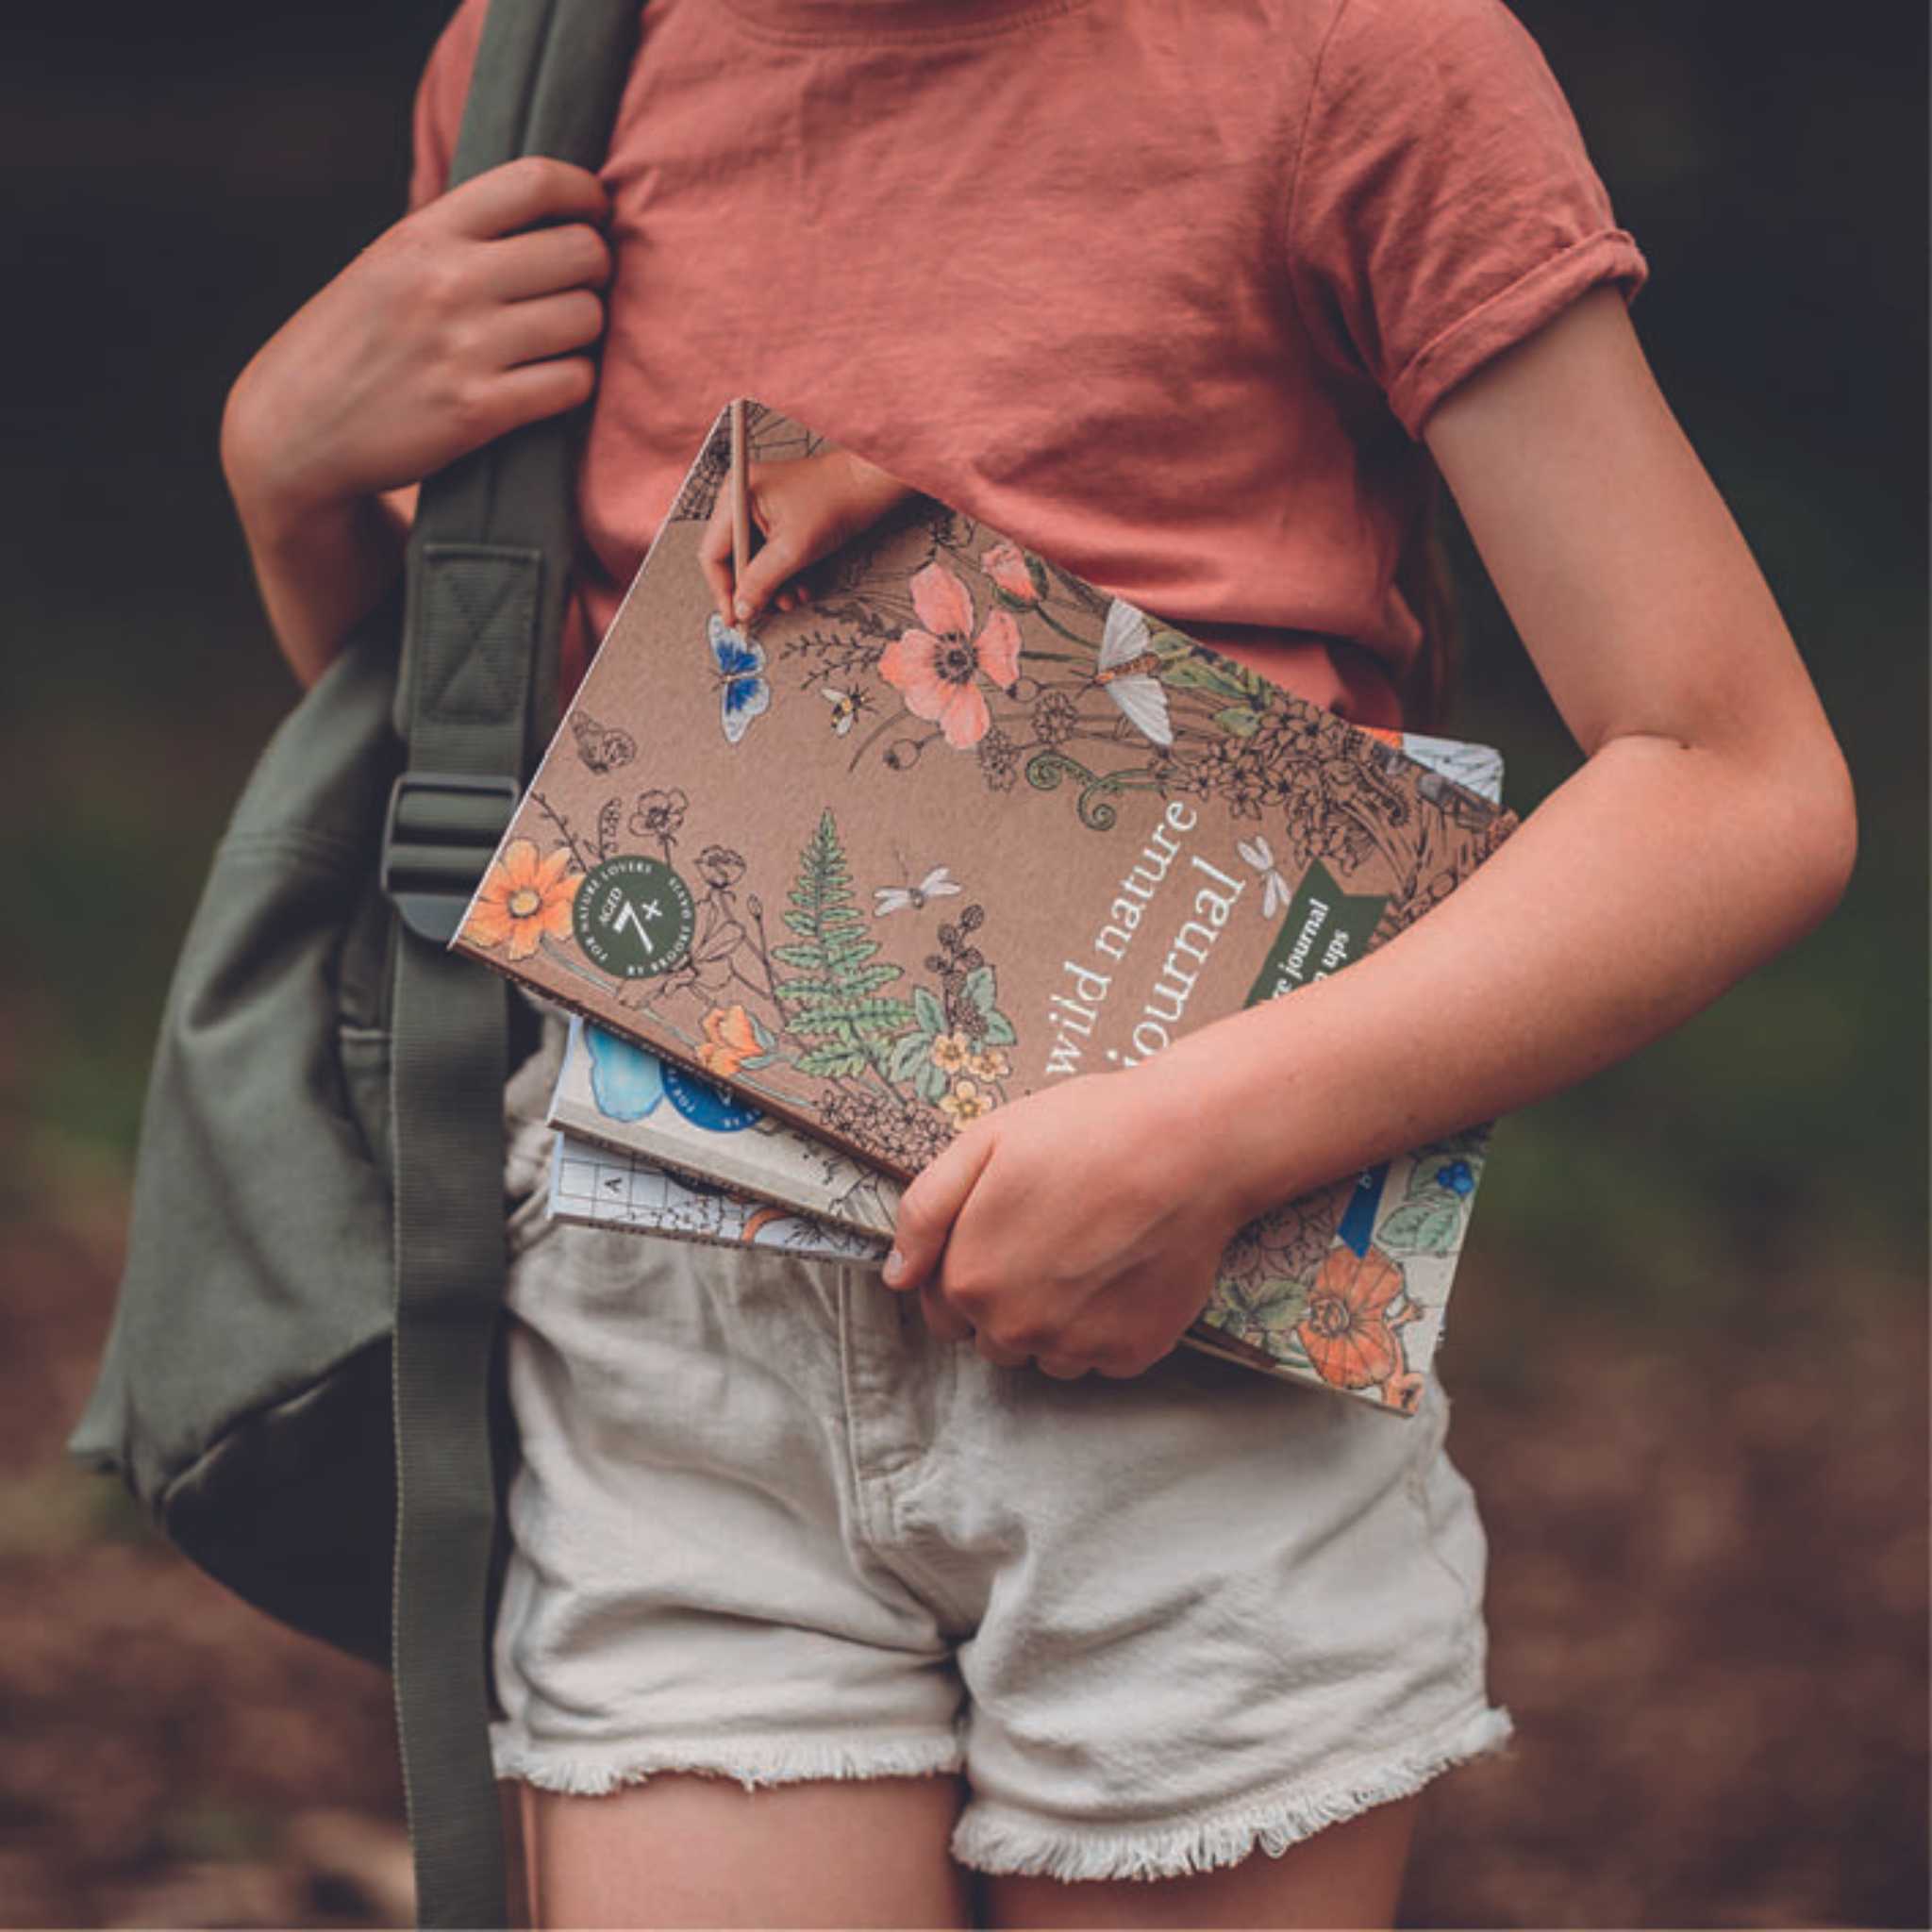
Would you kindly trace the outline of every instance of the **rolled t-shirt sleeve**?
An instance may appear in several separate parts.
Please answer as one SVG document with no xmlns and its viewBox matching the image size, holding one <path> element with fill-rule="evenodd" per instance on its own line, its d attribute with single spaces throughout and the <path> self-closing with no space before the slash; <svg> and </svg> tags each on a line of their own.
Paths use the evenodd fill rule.
<svg viewBox="0 0 1932 1932">
<path fill-rule="evenodd" d="M 1412 438 L 1441 397 L 1485 361 L 1537 330 L 1592 286 L 1615 283 L 1629 301 L 1648 274 L 1641 251 L 1617 222 L 1569 106 L 1534 41 L 1498 0 L 1341 0 L 1319 57 L 1288 192 L 1285 236 L 1294 298 L 1319 354 L 1374 381 Z"/>
</svg>

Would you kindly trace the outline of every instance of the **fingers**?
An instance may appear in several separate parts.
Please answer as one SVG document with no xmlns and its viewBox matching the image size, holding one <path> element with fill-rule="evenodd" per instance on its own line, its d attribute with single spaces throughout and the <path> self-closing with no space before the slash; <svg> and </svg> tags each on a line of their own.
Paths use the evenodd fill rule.
<svg viewBox="0 0 1932 1932">
<path fill-rule="evenodd" d="M 595 365 L 585 356 L 535 360 L 502 372 L 480 390 L 465 415 L 466 446 L 478 447 L 509 430 L 574 408 L 588 401 L 595 386 Z"/>
<path fill-rule="evenodd" d="M 699 563 L 722 623 L 734 626 L 742 622 L 734 612 L 737 591 L 733 576 L 729 496 L 723 491 L 699 542 Z M 771 598 L 772 605 L 781 612 L 802 607 L 811 600 L 811 589 L 800 578 L 792 578 Z M 751 614 L 756 615 L 758 606 L 754 602 Z"/>
<path fill-rule="evenodd" d="M 612 260 L 608 246 L 594 226 L 580 222 L 509 235 L 478 251 L 481 286 L 486 292 L 504 301 L 517 301 L 576 288 L 600 288 L 608 280 Z"/>
<path fill-rule="evenodd" d="M 585 348 L 597 340 L 603 330 L 604 309 L 600 298 L 586 288 L 508 304 L 489 320 L 489 340 L 496 360 L 506 367 Z"/>
<path fill-rule="evenodd" d="M 1037 1357 L 1037 1365 L 1041 1373 L 1055 1379 L 1076 1380 L 1088 1374 L 1093 1365 L 1090 1363 L 1044 1356 Z"/>
<path fill-rule="evenodd" d="M 898 1205 L 892 1249 L 882 1269 L 886 1284 L 901 1291 L 920 1286 L 929 1274 L 934 1275 L 951 1228 L 979 1175 L 991 1157 L 995 1136 L 974 1127 L 959 1135 L 908 1184 Z"/>
<path fill-rule="evenodd" d="M 971 1324 L 945 1299 L 935 1276 L 920 1289 L 922 1314 L 930 1331 L 941 1340 L 957 1342 L 970 1340 L 974 1332 Z"/>
<path fill-rule="evenodd" d="M 601 224 L 608 215 L 608 198 L 596 175 L 584 169 L 546 157 L 525 157 L 485 172 L 456 187 L 423 212 L 453 231 L 475 239 L 491 239 L 543 223 L 585 222 Z"/>
<path fill-rule="evenodd" d="M 736 585 L 733 605 L 736 622 L 744 622 L 754 618 L 779 589 L 807 561 L 795 534 L 787 528 L 772 532 L 747 564 L 741 580 Z"/>
<path fill-rule="evenodd" d="M 1024 1367 L 1032 1357 L 1023 1351 L 1003 1347 L 982 1333 L 975 1333 L 973 1338 L 975 1353 L 993 1365 L 1001 1367 Z"/>
</svg>

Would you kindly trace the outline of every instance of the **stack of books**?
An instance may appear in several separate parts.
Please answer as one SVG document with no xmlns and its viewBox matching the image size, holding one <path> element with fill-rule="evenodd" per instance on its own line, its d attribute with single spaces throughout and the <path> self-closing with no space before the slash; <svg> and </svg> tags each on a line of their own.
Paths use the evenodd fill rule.
<svg viewBox="0 0 1932 1932">
<path fill-rule="evenodd" d="M 1201 1025 L 1341 970 L 1435 906 L 1510 832 L 1497 754 L 1479 745 L 1354 727 L 956 509 L 916 496 L 826 561 L 812 603 L 741 633 L 717 616 L 697 547 L 731 466 L 728 410 L 707 440 L 475 896 L 454 944 L 576 1015 L 554 1103 L 553 1213 L 648 1234 L 771 1245 L 860 1264 L 884 1253 L 900 1188 L 969 1121 L 1062 1080 L 1135 1065 Z M 1190 1345 L 1408 1413 L 1433 1357 L 1489 1135 L 1479 1124 L 1258 1216 L 1228 1247 Z M 755 402 L 744 407 L 753 457 L 773 462 L 812 455 L 822 439 Z"/>
</svg>

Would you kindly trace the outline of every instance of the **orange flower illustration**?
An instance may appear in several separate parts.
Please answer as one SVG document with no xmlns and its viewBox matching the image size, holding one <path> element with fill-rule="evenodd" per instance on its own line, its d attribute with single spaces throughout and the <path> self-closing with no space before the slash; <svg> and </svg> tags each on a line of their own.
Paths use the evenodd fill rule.
<svg viewBox="0 0 1932 1932">
<path fill-rule="evenodd" d="M 964 750 L 976 744 L 989 729 L 990 714 L 976 677 L 982 670 L 998 687 L 1008 688 L 1017 680 L 1021 641 L 1014 616 L 1002 608 L 991 611 L 975 636 L 972 597 L 963 582 L 942 563 L 933 562 L 913 575 L 909 584 L 915 609 L 924 628 L 908 628 L 886 646 L 878 663 L 881 675 L 901 691 L 908 709 L 922 719 L 940 723 L 948 745 Z"/>
<path fill-rule="evenodd" d="M 521 839 L 512 841 L 488 872 L 466 921 L 465 934 L 475 945 L 491 948 L 504 945 L 508 959 L 524 959 L 534 954 L 544 936 L 564 939 L 570 936 L 573 904 L 584 874 L 570 871 L 571 853 L 562 845 L 540 860 L 534 842 Z"/>
<path fill-rule="evenodd" d="M 1399 1265 L 1374 1246 L 1359 1257 L 1344 1246 L 1333 1249 L 1322 1263 L 1296 1332 L 1319 1375 L 1344 1389 L 1385 1388 L 1407 1374 L 1398 1325 L 1418 1318 L 1419 1310 L 1405 1301 L 1406 1282 Z M 1398 1312 L 1389 1312 L 1400 1301 Z"/>
<path fill-rule="evenodd" d="M 737 1073 L 744 1062 L 764 1051 L 743 1005 L 735 1004 L 728 1008 L 714 1008 L 706 1014 L 702 1026 L 707 1040 L 697 1052 L 701 1063 L 713 1074 L 724 1078 Z"/>
<path fill-rule="evenodd" d="M 1034 605 L 1040 601 L 1041 592 L 1023 552 L 1011 541 L 1002 541 L 983 553 L 980 560 L 982 568 L 1002 591 L 1018 602 Z"/>
</svg>

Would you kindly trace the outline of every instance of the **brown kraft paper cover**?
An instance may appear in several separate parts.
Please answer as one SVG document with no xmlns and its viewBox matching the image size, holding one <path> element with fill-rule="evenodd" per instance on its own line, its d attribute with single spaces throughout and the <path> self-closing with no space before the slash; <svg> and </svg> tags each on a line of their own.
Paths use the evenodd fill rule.
<svg viewBox="0 0 1932 1932">
<path fill-rule="evenodd" d="M 1132 1064 L 1197 1026 L 1338 970 L 1439 903 L 1516 825 L 1514 815 L 1403 755 L 1386 736 L 1348 724 L 931 497 L 915 497 L 818 567 L 814 602 L 739 633 L 718 619 L 696 550 L 729 466 L 728 411 L 722 411 L 540 767 L 453 943 L 549 998 L 701 1073 L 727 1091 L 906 1179 L 969 1120 L 1056 1080 Z M 823 439 L 754 402 L 745 411 L 755 460 L 807 457 Z M 1336 1233 L 1352 1177 L 1296 1206 L 1302 1241 L 1318 1256 Z"/>
</svg>

